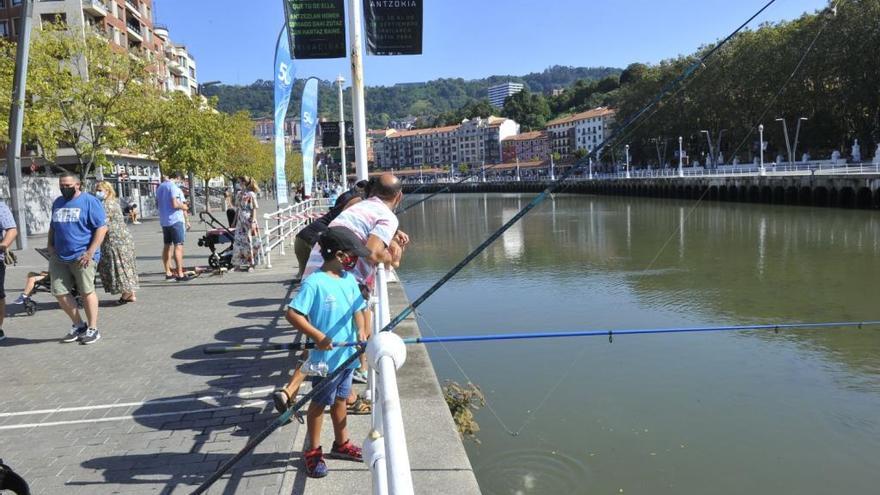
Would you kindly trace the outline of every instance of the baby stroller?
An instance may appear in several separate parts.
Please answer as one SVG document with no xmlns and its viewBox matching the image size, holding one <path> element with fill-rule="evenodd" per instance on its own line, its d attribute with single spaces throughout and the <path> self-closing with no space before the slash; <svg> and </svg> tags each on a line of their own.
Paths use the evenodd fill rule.
<svg viewBox="0 0 880 495">
<path fill-rule="evenodd" d="M 43 278 L 35 283 L 33 291 L 24 301 L 25 312 L 29 317 L 35 314 L 37 310 L 37 304 L 33 299 L 33 295 L 39 292 L 51 293 L 51 277 L 47 275 Z M 82 309 L 82 302 L 77 290 L 73 288 L 70 293 L 75 299 L 78 307 Z M 47 248 L 36 248 L 35 250 L 45 259 L 49 262 L 50 256 Z"/>
<path fill-rule="evenodd" d="M 233 266 L 232 259 L 233 243 L 235 235 L 232 230 L 214 217 L 210 212 L 202 211 L 199 215 L 202 222 L 208 225 L 210 228 L 203 237 L 198 240 L 199 247 L 207 247 L 211 253 L 208 259 L 208 263 L 211 268 L 218 269 L 226 268 L 230 270 Z M 229 246 L 218 253 L 216 246 L 229 243 Z"/>
</svg>

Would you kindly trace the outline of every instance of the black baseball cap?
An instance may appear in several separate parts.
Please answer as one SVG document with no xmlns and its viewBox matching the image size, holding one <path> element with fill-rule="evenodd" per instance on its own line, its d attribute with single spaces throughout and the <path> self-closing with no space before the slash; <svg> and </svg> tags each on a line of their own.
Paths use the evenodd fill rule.
<svg viewBox="0 0 880 495">
<path fill-rule="evenodd" d="M 335 226 L 330 228 L 322 233 L 318 241 L 322 255 L 326 259 L 333 255 L 338 251 L 343 251 L 350 252 L 359 257 L 369 257 L 371 253 L 357 236 L 348 229 L 344 227 Z"/>
</svg>

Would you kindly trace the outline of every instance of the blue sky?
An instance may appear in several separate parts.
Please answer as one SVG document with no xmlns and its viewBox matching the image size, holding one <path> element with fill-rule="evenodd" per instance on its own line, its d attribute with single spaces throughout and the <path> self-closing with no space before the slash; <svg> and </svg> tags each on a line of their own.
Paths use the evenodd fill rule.
<svg viewBox="0 0 880 495">
<path fill-rule="evenodd" d="M 424 5 L 425 17 L 423 56 L 365 57 L 365 79 L 367 85 L 390 85 L 400 82 L 424 81 L 444 77 L 480 78 L 491 75 L 521 75 L 555 65 L 624 67 L 631 62 L 652 62 L 692 52 L 699 46 L 725 36 L 765 4 L 766 0 L 523 0 L 427 0 Z M 271 79 L 275 40 L 283 22 L 282 0 L 155 0 L 157 23 L 169 25 L 173 39 L 188 46 L 198 61 L 200 83 L 215 80 L 231 84 L 249 84 L 255 79 Z M 826 0 L 779 0 L 755 22 L 791 19 L 826 6 Z M 346 59 L 301 61 L 297 67 L 297 77 L 317 76 L 323 79 L 333 79 L 340 73 L 350 80 L 350 70 Z"/>
</svg>

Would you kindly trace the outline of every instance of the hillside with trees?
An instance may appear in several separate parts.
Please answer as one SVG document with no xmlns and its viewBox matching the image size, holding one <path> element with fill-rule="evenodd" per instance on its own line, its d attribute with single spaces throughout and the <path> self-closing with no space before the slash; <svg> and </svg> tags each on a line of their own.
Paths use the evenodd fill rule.
<svg viewBox="0 0 880 495">
<path fill-rule="evenodd" d="M 443 115 L 447 116 L 485 98 L 488 86 L 504 82 L 522 82 L 532 93 L 541 93 L 571 86 L 580 81 L 584 82 L 595 81 L 620 74 L 620 69 L 553 66 L 539 73 L 533 73 L 522 76 L 492 76 L 484 79 L 466 80 L 459 78 L 448 78 L 419 83 L 407 83 L 390 86 L 368 86 L 365 91 L 368 126 L 372 128 L 384 128 L 393 120 L 408 117 L 418 117 L 423 125 L 430 125 Z M 271 117 L 273 110 L 273 81 L 259 80 L 249 85 L 219 85 L 206 88 L 205 95 L 218 97 L 218 110 L 232 113 L 243 110 L 248 112 L 254 117 Z M 331 81 L 319 81 L 319 111 L 322 116 L 335 119 L 338 114 L 337 89 Z M 296 80 L 290 110 L 294 115 L 300 107 L 300 98 L 305 79 Z M 350 94 L 347 88 L 344 97 L 346 115 L 350 115 Z"/>
</svg>

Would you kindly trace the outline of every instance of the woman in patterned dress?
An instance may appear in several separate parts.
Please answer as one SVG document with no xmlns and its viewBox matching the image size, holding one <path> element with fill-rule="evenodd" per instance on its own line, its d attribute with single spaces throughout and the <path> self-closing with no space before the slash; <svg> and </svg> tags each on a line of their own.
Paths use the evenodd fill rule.
<svg viewBox="0 0 880 495">
<path fill-rule="evenodd" d="M 257 214 L 258 204 L 256 194 L 260 189 L 251 177 L 244 177 L 242 181 L 242 187 L 236 199 L 237 209 L 237 215 L 235 225 L 235 232 L 232 261 L 233 265 L 244 271 L 252 271 L 255 265 L 255 258 L 261 249 L 261 241 L 259 235 Z"/>
<path fill-rule="evenodd" d="M 118 304 L 124 304 L 136 301 L 135 291 L 139 288 L 138 274 L 136 264 L 136 259 L 133 239 L 125 224 L 125 218 L 113 187 L 107 182 L 98 182 L 95 194 L 103 203 L 107 218 L 108 232 L 101 247 L 101 257 L 97 268 L 105 291 L 110 294 L 121 294 Z"/>
</svg>

